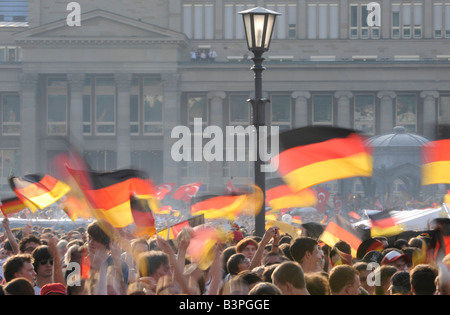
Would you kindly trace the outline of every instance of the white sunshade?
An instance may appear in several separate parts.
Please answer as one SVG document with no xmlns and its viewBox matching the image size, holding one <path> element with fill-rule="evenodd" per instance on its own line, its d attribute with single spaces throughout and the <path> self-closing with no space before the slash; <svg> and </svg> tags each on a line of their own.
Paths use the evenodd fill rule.
<svg viewBox="0 0 450 315">
<path fill-rule="evenodd" d="M 431 224 L 432 220 L 438 218 L 450 218 L 449 210 L 445 204 L 440 207 L 436 208 L 420 209 L 399 211 L 393 210 L 390 211 L 393 217 L 399 225 L 403 225 L 405 231 L 423 231 L 427 230 L 432 229 Z M 360 226 L 370 228 L 371 224 L 369 219 L 365 219 L 360 221 L 353 223 L 354 226 Z M 365 214 L 364 217 L 368 218 L 368 214 L 374 214 L 380 212 L 379 210 L 365 210 Z"/>
</svg>

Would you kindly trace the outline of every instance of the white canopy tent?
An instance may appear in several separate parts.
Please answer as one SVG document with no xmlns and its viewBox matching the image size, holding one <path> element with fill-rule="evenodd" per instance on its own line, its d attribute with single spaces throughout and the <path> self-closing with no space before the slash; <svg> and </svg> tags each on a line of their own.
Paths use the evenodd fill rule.
<svg viewBox="0 0 450 315">
<path fill-rule="evenodd" d="M 389 211 L 398 224 L 403 226 L 403 231 L 423 231 L 433 229 L 433 226 L 431 226 L 432 219 L 441 218 L 450 218 L 450 214 L 448 206 L 444 203 L 442 206 L 435 208 L 420 209 L 399 211 L 393 210 Z M 354 226 L 358 226 L 364 229 L 367 229 L 371 227 L 371 223 L 368 214 L 374 214 L 380 212 L 380 210 L 365 210 L 364 212 L 363 219 L 357 222 L 353 223 Z"/>
</svg>

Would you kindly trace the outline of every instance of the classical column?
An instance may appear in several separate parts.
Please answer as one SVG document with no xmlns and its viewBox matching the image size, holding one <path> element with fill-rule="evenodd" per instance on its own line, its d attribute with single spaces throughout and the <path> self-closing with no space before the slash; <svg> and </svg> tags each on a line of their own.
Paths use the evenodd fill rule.
<svg viewBox="0 0 450 315">
<path fill-rule="evenodd" d="M 79 149 L 83 148 L 83 94 L 84 78 L 84 74 L 78 73 L 70 73 L 67 78 L 70 89 L 70 94 L 69 127 L 69 137 L 70 141 L 74 143 Z"/>
<path fill-rule="evenodd" d="M 347 128 L 351 128 L 354 126 L 353 125 L 350 119 L 352 117 L 351 112 L 350 100 L 353 96 L 353 93 L 349 91 L 339 91 L 335 92 L 335 98 L 337 98 L 337 118 L 336 125 L 340 127 Z"/>
<path fill-rule="evenodd" d="M 36 99 L 37 93 L 38 73 L 23 73 L 20 78 L 21 86 L 21 93 L 20 97 L 21 101 L 20 113 L 21 123 L 20 144 L 21 174 L 14 174 L 18 176 L 30 173 L 34 173 L 38 171 L 39 159 L 40 155 L 39 148 L 39 140 L 37 127 L 38 113 L 37 107 L 38 103 Z"/>
<path fill-rule="evenodd" d="M 391 37 L 391 31 L 390 27 L 391 25 L 392 9 L 390 5 L 381 5 L 381 18 L 380 37 L 383 39 L 390 39 Z"/>
<path fill-rule="evenodd" d="M 223 109 L 223 101 L 226 97 L 226 93 L 222 91 L 212 91 L 207 94 L 207 97 L 210 101 L 211 126 L 216 126 L 220 127 L 225 138 L 225 131 Z M 223 173 L 223 161 L 210 161 L 209 176 L 209 189 L 210 193 L 220 193 L 220 194 L 224 192 Z M 220 152 L 221 155 L 222 153 L 225 160 L 225 152 Z M 212 137 L 216 137 L 219 135 L 212 135 Z M 223 138 L 223 143 L 225 143 L 225 139 Z"/>
<path fill-rule="evenodd" d="M 294 128 L 304 127 L 308 125 L 308 111 L 307 104 L 308 100 L 311 96 L 311 93 L 307 91 L 297 91 L 292 93 L 291 97 L 295 100 L 295 107 L 294 124 Z"/>
<path fill-rule="evenodd" d="M 437 129 L 436 130 L 437 122 L 437 104 L 436 100 L 439 96 L 439 91 L 422 91 L 419 96 L 424 99 L 423 108 L 423 136 L 433 141 L 436 137 Z"/>
<path fill-rule="evenodd" d="M 164 178 L 164 182 L 170 182 L 181 183 L 181 162 L 175 162 L 171 155 L 171 149 L 174 143 L 180 139 L 177 138 L 171 139 L 171 134 L 174 127 L 181 124 L 180 107 L 180 91 L 179 89 L 180 75 L 175 73 L 162 74 L 163 88 L 163 139 L 163 156 L 164 170 L 163 174 Z"/>
<path fill-rule="evenodd" d="M 342 23 L 339 23 L 340 28 L 339 31 L 339 38 L 342 39 L 348 39 L 349 37 L 349 29 L 350 29 L 349 25 L 350 21 L 349 16 L 349 10 L 339 10 L 339 16 L 340 14 L 339 20 Z M 342 8 L 348 8 L 348 1 L 346 0 L 340 0 L 339 3 L 339 7 Z"/>
<path fill-rule="evenodd" d="M 118 94 L 117 103 L 117 168 L 126 168 L 131 166 L 130 121 L 130 97 L 131 81 L 132 77 L 131 74 L 125 73 L 120 73 L 115 75 L 115 80 Z"/>
<path fill-rule="evenodd" d="M 392 91 L 380 91 L 377 95 L 378 98 L 380 98 L 380 134 L 384 134 L 391 133 L 394 127 L 395 121 L 395 117 L 394 98 L 396 97 L 396 93 Z"/>
</svg>

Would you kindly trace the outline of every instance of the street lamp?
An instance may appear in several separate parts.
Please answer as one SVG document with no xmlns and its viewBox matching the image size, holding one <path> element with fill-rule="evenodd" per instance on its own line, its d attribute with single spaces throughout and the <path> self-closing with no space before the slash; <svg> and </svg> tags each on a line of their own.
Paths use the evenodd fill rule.
<svg viewBox="0 0 450 315">
<path fill-rule="evenodd" d="M 259 236 L 263 236 L 265 232 L 265 213 L 264 209 L 265 201 L 265 173 L 261 171 L 262 161 L 259 152 L 260 140 L 259 127 L 265 125 L 265 104 L 269 101 L 262 97 L 262 72 L 266 69 L 261 65 L 264 60 L 262 56 L 264 52 L 269 50 L 273 29 L 276 17 L 279 13 L 260 7 L 255 8 L 239 12 L 243 17 L 244 26 L 247 40 L 248 49 L 253 52 L 254 56 L 253 60 L 254 64 L 251 69 L 255 74 L 255 98 L 248 100 L 251 103 L 253 112 L 253 124 L 256 129 L 256 138 L 257 148 L 256 160 L 254 164 L 254 176 L 255 184 L 261 188 L 264 198 L 262 208 L 255 217 L 255 235 Z"/>
</svg>

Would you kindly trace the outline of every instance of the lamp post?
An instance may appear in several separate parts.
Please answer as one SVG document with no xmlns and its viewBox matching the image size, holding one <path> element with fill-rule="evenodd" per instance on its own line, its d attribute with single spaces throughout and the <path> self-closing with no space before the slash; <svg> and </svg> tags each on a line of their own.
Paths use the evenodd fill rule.
<svg viewBox="0 0 450 315">
<path fill-rule="evenodd" d="M 257 148 L 256 160 L 254 164 L 254 176 L 255 184 L 261 188 L 264 198 L 262 208 L 255 217 L 255 235 L 259 236 L 263 236 L 265 232 L 265 213 L 264 209 L 265 201 L 265 173 L 261 171 L 262 161 L 259 152 L 260 140 L 259 127 L 265 125 L 265 104 L 269 101 L 262 97 L 262 72 L 266 69 L 261 65 L 264 60 L 262 56 L 264 52 L 269 50 L 273 29 L 276 17 L 279 13 L 259 7 L 239 12 L 243 17 L 248 49 L 253 52 L 254 56 L 252 59 L 254 63 L 253 67 L 250 69 L 254 71 L 255 91 L 255 98 L 248 100 L 252 104 L 253 124 L 256 130 L 256 142 Z"/>
</svg>

